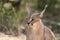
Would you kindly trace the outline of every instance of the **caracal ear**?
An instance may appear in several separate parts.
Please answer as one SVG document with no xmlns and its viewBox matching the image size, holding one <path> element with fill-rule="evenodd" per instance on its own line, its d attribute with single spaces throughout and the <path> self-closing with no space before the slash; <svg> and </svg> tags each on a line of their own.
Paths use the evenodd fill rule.
<svg viewBox="0 0 60 40">
<path fill-rule="evenodd" d="M 43 15 L 46 10 L 48 6 L 46 3 L 45 7 L 41 13 L 40 11 L 40 17 L 43 17 Z"/>
<path fill-rule="evenodd" d="M 30 14 L 31 16 L 31 8 L 30 10 L 29 5 L 30 4 L 26 3 L 26 10 L 29 16 Z"/>
</svg>

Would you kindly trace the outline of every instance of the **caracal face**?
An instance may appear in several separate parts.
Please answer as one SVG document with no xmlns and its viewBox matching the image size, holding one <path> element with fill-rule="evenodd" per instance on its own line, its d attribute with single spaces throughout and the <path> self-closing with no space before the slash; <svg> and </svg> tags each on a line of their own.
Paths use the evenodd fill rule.
<svg viewBox="0 0 60 40">
<path fill-rule="evenodd" d="M 33 25 L 31 24 L 41 19 L 40 14 L 41 13 L 32 13 L 32 14 L 27 16 L 26 19 L 26 23 L 29 25 Z"/>
</svg>

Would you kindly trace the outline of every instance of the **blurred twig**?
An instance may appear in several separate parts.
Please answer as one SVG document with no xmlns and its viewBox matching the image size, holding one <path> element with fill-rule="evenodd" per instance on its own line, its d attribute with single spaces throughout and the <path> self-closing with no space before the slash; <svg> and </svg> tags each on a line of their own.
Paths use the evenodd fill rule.
<svg viewBox="0 0 60 40">
<path fill-rule="evenodd" d="M 52 24 L 60 26 L 60 22 L 52 21 L 47 19 L 43 19 L 43 22 Z"/>
<path fill-rule="evenodd" d="M 0 23 L 0 25 L 6 29 L 8 32 L 8 28 L 4 25 Z"/>
</svg>

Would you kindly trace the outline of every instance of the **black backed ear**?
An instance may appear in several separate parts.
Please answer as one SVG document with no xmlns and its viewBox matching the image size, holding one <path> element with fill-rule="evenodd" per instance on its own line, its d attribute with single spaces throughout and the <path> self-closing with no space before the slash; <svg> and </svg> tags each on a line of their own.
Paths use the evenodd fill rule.
<svg viewBox="0 0 60 40">
<path fill-rule="evenodd" d="M 47 5 L 45 5 L 45 7 L 41 13 L 40 11 L 40 17 L 43 17 L 44 12 L 45 12 L 47 7 L 49 6 Z"/>
</svg>

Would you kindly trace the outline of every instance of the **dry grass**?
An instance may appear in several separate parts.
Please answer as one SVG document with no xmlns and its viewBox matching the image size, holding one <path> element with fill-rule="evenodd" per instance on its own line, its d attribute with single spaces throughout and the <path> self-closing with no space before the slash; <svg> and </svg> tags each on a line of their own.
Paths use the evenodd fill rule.
<svg viewBox="0 0 60 40">
<path fill-rule="evenodd" d="M 60 34 L 55 34 L 56 38 L 56 40 L 60 40 Z"/>
</svg>

